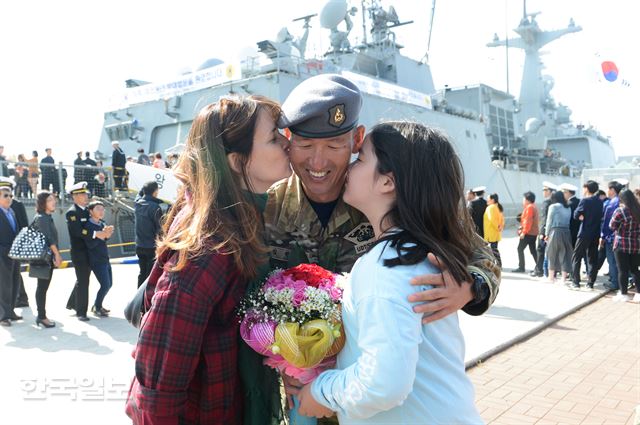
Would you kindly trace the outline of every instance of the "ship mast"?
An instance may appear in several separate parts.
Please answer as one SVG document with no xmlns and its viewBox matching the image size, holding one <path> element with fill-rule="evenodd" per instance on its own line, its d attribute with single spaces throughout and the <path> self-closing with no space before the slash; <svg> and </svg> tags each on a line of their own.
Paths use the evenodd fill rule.
<svg viewBox="0 0 640 425">
<path fill-rule="evenodd" d="M 520 37 L 500 41 L 496 34 L 493 41 L 487 44 L 488 47 L 507 46 L 507 42 L 510 48 L 519 48 L 525 50 L 525 62 L 521 84 L 519 101 L 521 117 L 519 121 L 523 126 L 531 117 L 544 121 L 544 109 L 547 102 L 542 73 L 543 66 L 540 56 L 540 49 L 549 43 L 567 34 L 583 30 L 580 26 L 576 26 L 572 19 L 566 28 L 557 30 L 545 31 L 541 30 L 535 18 L 540 12 L 527 13 L 526 0 L 524 0 L 523 16 L 518 27 L 514 30 Z"/>
</svg>

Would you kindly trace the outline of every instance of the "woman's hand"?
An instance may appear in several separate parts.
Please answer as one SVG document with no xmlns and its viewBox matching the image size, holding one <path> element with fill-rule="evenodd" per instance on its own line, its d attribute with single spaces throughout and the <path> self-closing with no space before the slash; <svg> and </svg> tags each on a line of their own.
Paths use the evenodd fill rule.
<svg viewBox="0 0 640 425">
<path fill-rule="evenodd" d="M 425 324 L 438 320 L 462 308 L 474 298 L 470 282 L 463 282 L 459 285 L 442 260 L 437 257 L 432 253 L 428 253 L 428 258 L 430 262 L 441 270 L 441 273 L 416 276 L 409 282 L 413 285 L 431 285 L 436 287 L 410 295 L 408 299 L 411 303 L 420 302 L 424 303 L 412 307 L 415 312 L 424 314 L 422 322 Z"/>
<path fill-rule="evenodd" d="M 53 263 L 56 268 L 59 268 L 61 265 L 63 260 L 62 259 L 59 253 L 54 256 L 54 261 Z"/>
<path fill-rule="evenodd" d="M 307 384 L 300 390 L 298 394 L 298 398 L 300 402 L 300 406 L 298 412 L 302 415 L 312 417 L 316 417 L 320 418 L 325 417 L 329 417 L 333 416 L 334 412 L 316 401 L 313 397 L 310 390 L 311 384 Z"/>
</svg>

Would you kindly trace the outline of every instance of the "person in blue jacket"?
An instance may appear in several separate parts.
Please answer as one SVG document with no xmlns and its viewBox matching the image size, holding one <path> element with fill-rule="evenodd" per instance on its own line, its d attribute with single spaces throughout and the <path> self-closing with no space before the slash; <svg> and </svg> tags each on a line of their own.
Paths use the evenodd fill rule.
<svg viewBox="0 0 640 425">
<path fill-rule="evenodd" d="M 108 317 L 110 310 L 103 307 L 103 302 L 112 285 L 112 271 L 109 258 L 107 243 L 107 239 L 102 239 L 96 238 L 87 241 L 90 268 L 98 280 L 100 285 L 95 302 L 91 310 L 97 317 Z M 104 204 L 100 201 L 92 201 L 88 206 L 90 217 L 86 225 L 87 230 L 98 232 L 103 231 L 107 225 L 104 221 L 105 209 Z"/>
<path fill-rule="evenodd" d="M 159 184 L 153 180 L 144 184 L 135 201 L 135 225 L 136 235 L 135 239 L 136 247 L 136 254 L 139 260 L 138 288 L 147 279 L 155 262 L 156 240 L 160 233 L 161 229 L 161 221 L 163 213 L 161 207 L 162 201 L 157 198 L 159 191 Z"/>
</svg>

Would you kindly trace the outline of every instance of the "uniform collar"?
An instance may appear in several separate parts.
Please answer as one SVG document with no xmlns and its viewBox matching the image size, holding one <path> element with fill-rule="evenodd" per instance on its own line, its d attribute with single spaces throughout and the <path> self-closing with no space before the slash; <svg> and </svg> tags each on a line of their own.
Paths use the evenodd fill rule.
<svg viewBox="0 0 640 425">
<path fill-rule="evenodd" d="M 322 232 L 321 225 L 316 214 L 308 200 L 303 190 L 301 181 L 297 175 L 293 174 L 287 181 L 287 186 L 284 197 L 283 209 L 279 216 L 277 228 L 281 229 L 285 229 L 289 232 L 300 230 L 309 234 L 318 234 Z M 357 223 L 362 220 L 362 213 L 344 203 L 341 196 L 340 196 L 327 225 L 327 230 L 331 233 L 350 220 Z M 313 222 L 309 222 L 309 217 L 313 217 L 317 218 Z"/>
</svg>

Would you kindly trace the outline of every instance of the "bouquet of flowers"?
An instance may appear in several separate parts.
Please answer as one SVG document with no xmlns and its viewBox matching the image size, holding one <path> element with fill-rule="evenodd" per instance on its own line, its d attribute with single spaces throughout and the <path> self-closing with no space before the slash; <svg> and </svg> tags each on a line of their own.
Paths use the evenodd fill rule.
<svg viewBox="0 0 640 425">
<path fill-rule="evenodd" d="M 302 264 L 286 270 L 275 270 L 267 279 L 261 288 L 247 297 L 241 302 L 239 313 L 241 317 L 240 332 L 244 341 L 257 352 L 265 357 L 265 364 L 304 383 L 310 382 L 324 370 L 335 365 L 335 355 L 343 348 L 345 340 L 340 328 L 340 304 L 343 290 L 341 286 L 342 276 L 334 274 L 315 264 Z"/>
</svg>

